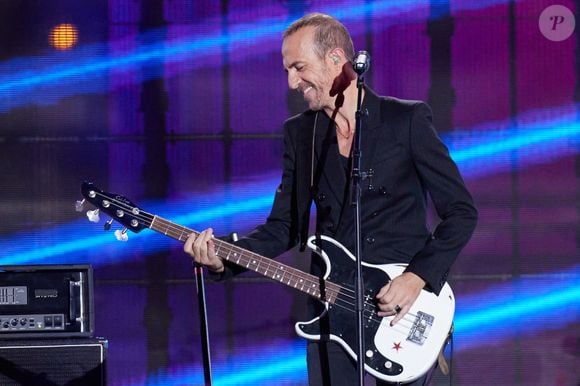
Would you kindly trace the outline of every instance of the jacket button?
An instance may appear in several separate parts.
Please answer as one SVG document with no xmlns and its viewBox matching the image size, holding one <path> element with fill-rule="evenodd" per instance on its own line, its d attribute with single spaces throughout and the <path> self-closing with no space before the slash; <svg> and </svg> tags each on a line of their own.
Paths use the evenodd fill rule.
<svg viewBox="0 0 580 386">
<path fill-rule="evenodd" d="M 382 185 L 379 189 L 379 193 L 384 196 L 388 195 L 387 194 L 387 191 L 385 187 L 383 186 Z"/>
<path fill-rule="evenodd" d="M 372 217 L 376 217 L 378 215 L 378 211 L 376 211 L 372 213 Z"/>
<path fill-rule="evenodd" d="M 366 238 L 366 242 L 369 244 L 373 244 L 375 242 L 375 238 L 371 236 L 367 236 Z"/>
<path fill-rule="evenodd" d="M 321 201 L 325 200 L 326 196 L 324 193 L 319 193 L 317 197 L 319 201 Z"/>
</svg>

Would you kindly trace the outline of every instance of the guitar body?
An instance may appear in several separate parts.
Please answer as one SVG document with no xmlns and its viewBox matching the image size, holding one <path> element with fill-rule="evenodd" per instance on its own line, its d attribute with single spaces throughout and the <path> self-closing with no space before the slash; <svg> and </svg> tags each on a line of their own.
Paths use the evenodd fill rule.
<svg viewBox="0 0 580 386">
<path fill-rule="evenodd" d="M 394 326 L 389 325 L 394 316 L 382 318 L 376 315 L 375 296 L 382 287 L 392 279 L 402 274 L 407 265 L 401 264 L 390 264 L 378 265 L 362 263 L 363 278 L 365 289 L 364 299 L 365 303 L 364 324 L 365 370 L 377 378 L 390 382 L 410 382 L 424 375 L 434 364 L 442 347 L 445 343 L 452 325 L 455 305 L 454 295 L 448 284 L 444 286 L 439 295 L 423 290 L 405 317 Z M 346 301 L 325 302 L 325 311 L 319 316 L 307 322 L 296 323 L 295 328 L 298 335 L 310 340 L 329 339 L 338 342 L 352 358 L 357 360 L 357 348 L 355 298 L 354 286 L 356 270 L 355 257 L 337 241 L 327 236 L 321 236 L 322 246 L 317 245 L 314 235 L 308 241 L 308 247 L 318 254 L 327 265 L 324 281 L 339 284 L 344 289 L 340 291 L 347 295 L 340 298 Z M 345 307 L 345 302 L 352 301 L 352 308 Z M 329 332 L 328 336 L 321 336 L 321 331 Z"/>
</svg>

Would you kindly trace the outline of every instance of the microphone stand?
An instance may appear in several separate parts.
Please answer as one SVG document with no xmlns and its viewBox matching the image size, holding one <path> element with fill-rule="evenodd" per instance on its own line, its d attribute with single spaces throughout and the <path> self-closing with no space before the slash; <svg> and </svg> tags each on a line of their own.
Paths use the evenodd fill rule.
<svg viewBox="0 0 580 386">
<path fill-rule="evenodd" d="M 193 262 L 193 267 L 195 275 L 199 311 L 201 340 L 202 347 L 203 365 L 205 386 L 212 386 L 211 359 L 209 339 L 207 313 L 204 282 L 202 265 L 201 266 Z"/>
<path fill-rule="evenodd" d="M 357 340 L 357 359 L 358 381 L 359 386 L 363 386 L 365 372 L 364 365 L 364 286 L 362 272 L 362 245 L 361 222 L 361 186 L 360 182 L 364 178 L 366 173 L 361 172 L 361 149 L 360 149 L 362 134 L 362 93 L 364 86 L 364 73 L 368 68 L 368 62 L 364 63 L 360 66 L 355 62 L 354 68 L 357 75 L 357 86 L 358 90 L 357 103 L 357 108 L 355 116 L 356 120 L 356 127 L 352 152 L 351 185 L 351 203 L 354 207 L 355 217 L 355 245 L 356 267 L 356 312 L 357 320 L 356 324 Z M 367 53 L 363 51 L 364 54 L 370 59 Z"/>
<path fill-rule="evenodd" d="M 212 386 L 211 358 L 209 338 L 207 311 L 203 271 L 203 267 L 200 265 L 194 262 L 193 267 L 196 280 L 196 284 L 200 325 L 200 329 L 202 348 L 203 365 L 204 375 L 204 386 Z M 234 232 L 225 238 L 227 242 L 232 243 L 238 240 L 238 235 Z"/>
</svg>

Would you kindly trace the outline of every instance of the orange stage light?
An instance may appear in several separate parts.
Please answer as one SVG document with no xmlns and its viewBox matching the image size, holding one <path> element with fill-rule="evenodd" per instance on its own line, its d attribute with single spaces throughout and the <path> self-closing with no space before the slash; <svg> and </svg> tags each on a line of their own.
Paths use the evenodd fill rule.
<svg viewBox="0 0 580 386">
<path fill-rule="evenodd" d="M 54 47 L 59 50 L 66 50 L 70 49 L 77 43 L 78 37 L 78 32 L 76 28 L 73 24 L 63 23 L 56 26 L 51 30 L 49 38 L 49 43 Z"/>
</svg>

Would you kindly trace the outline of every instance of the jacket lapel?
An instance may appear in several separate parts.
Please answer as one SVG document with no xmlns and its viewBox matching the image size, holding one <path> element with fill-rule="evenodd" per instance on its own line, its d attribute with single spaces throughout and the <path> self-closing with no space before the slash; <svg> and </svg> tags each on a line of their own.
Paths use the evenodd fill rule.
<svg viewBox="0 0 580 386">
<path fill-rule="evenodd" d="M 361 145 L 361 172 L 367 175 L 377 173 L 373 168 L 377 145 L 380 141 L 381 127 L 381 121 L 380 100 L 377 95 L 367 88 L 365 88 L 365 95 L 361 109 L 363 113 Z M 337 237 L 345 237 L 344 235 L 338 236 L 347 229 L 352 229 L 351 225 L 354 218 L 354 208 L 351 204 L 350 190 L 350 178 L 348 178 L 348 193 L 343 203 L 339 225 L 337 232 Z M 365 190 L 369 190 L 373 189 L 372 181 L 374 177 L 370 176 L 361 181 L 361 186 L 363 197 Z"/>
<path fill-rule="evenodd" d="M 363 117 L 362 127 L 363 126 L 361 146 L 361 172 L 369 174 L 376 172 L 373 167 L 375 156 L 377 149 L 377 145 L 380 141 L 381 131 L 381 120 L 380 99 L 374 92 L 367 88 L 365 90 L 365 95 L 362 107 Z M 368 188 L 370 183 L 372 182 L 372 178 L 362 180 L 362 186 Z"/>
<path fill-rule="evenodd" d="M 320 181 L 320 178 L 325 178 L 331 192 L 340 203 L 344 198 L 344 192 L 343 188 L 347 182 L 346 176 L 342 167 L 342 163 L 338 150 L 338 146 L 336 138 L 334 122 L 330 120 L 327 115 L 321 112 L 319 115 L 319 124 L 317 128 L 316 143 L 316 161 L 315 181 Z"/>
</svg>

